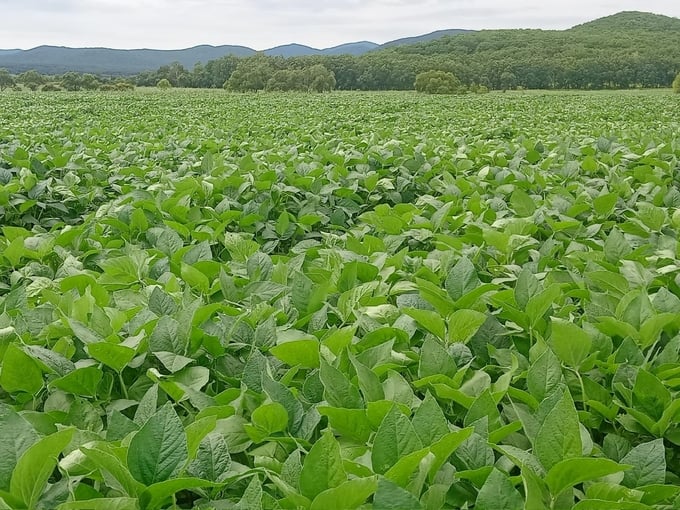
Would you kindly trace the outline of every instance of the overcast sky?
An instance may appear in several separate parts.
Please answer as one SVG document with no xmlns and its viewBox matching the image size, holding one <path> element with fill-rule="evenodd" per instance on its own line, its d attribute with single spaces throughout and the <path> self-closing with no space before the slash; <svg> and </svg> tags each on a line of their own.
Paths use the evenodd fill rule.
<svg viewBox="0 0 680 510">
<path fill-rule="evenodd" d="M 322 48 L 355 41 L 370 40 L 379 43 L 447 28 L 481 29 L 486 28 L 564 28 L 623 10 L 639 10 L 680 17 L 680 0 L 301 0 L 297 1 L 279 0 L 0 0 L 0 48 L 29 48 L 44 44 L 71 46 L 102 46 L 120 48 L 181 48 L 202 44 L 240 44 L 260 50 L 282 44 L 296 42 Z"/>
</svg>

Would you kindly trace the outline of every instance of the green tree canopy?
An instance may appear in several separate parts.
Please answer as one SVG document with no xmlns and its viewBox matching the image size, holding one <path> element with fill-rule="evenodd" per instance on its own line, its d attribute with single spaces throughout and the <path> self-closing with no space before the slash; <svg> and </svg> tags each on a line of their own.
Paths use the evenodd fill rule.
<svg viewBox="0 0 680 510">
<path fill-rule="evenodd" d="M 3 89 L 14 87 L 15 83 L 14 79 L 7 69 L 0 68 L 0 91 L 5 90 Z"/>
<path fill-rule="evenodd" d="M 453 73 L 442 71 L 433 70 L 421 73 L 416 76 L 415 87 L 416 91 L 424 93 L 435 94 L 449 94 L 460 93 L 464 90 L 460 81 Z"/>
<path fill-rule="evenodd" d="M 678 73 L 673 82 L 672 86 L 675 93 L 679 93 L 680 95 L 680 73 Z"/>
<path fill-rule="evenodd" d="M 170 82 L 167 78 L 162 78 L 164 79 L 159 80 L 157 84 L 157 88 L 165 90 L 171 88 L 172 86 Z"/>
</svg>

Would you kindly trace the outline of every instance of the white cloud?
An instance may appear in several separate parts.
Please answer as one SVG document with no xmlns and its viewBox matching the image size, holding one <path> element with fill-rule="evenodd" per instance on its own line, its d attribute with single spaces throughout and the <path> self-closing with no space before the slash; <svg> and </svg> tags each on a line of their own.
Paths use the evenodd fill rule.
<svg viewBox="0 0 680 510">
<path fill-rule="evenodd" d="M 4 28 L 0 33 L 0 48 L 31 47 L 43 44 L 82 46 L 181 48 L 201 44 L 241 44 L 260 49 L 293 42 L 319 47 L 326 47 L 358 40 L 384 41 L 446 28 L 564 28 L 623 10 L 642 10 L 680 17 L 680 3 L 667 0 L 570 0 L 545 1 L 541 0 L 421 0 L 302 0 L 294 2 L 282 0 L 0 0 Z"/>
</svg>

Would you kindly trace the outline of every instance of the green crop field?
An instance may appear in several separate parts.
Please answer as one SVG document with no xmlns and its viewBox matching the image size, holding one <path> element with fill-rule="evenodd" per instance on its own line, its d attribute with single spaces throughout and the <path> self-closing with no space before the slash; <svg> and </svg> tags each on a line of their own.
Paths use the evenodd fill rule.
<svg viewBox="0 0 680 510">
<path fill-rule="evenodd" d="M 412 93 L 230 94 L 223 91 L 138 91 L 130 93 L 1 93 L 0 105 L 0 509 L 118 510 L 201 509 L 413 510 L 672 509 L 680 507 L 680 101 L 669 92 L 495 94 L 436 98 Z"/>
</svg>

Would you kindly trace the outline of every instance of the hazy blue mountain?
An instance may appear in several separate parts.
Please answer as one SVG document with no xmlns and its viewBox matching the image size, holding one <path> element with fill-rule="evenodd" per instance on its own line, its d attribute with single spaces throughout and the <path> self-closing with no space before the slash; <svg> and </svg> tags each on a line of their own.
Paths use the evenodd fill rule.
<svg viewBox="0 0 680 510">
<path fill-rule="evenodd" d="M 198 62 L 204 63 L 227 55 L 246 56 L 256 53 L 254 49 L 242 46 L 227 45 L 219 46 L 202 45 L 190 48 L 175 50 L 141 49 L 124 50 L 105 48 L 74 48 L 55 46 L 41 46 L 27 50 L 0 50 L 0 68 L 6 68 L 15 74 L 34 69 L 44 74 L 60 74 L 70 71 L 109 75 L 130 75 L 154 69 L 177 61 L 190 70 Z M 380 48 L 428 41 L 447 35 L 471 32 L 466 30 L 452 29 L 388 42 L 382 45 L 368 41 L 353 42 L 323 49 L 319 49 L 299 44 L 291 44 L 274 47 L 263 51 L 267 55 L 288 57 L 314 55 L 360 55 Z"/>
<path fill-rule="evenodd" d="M 59 74 L 69 71 L 86 72 L 100 74 L 120 75 L 133 74 L 148 70 L 153 70 L 173 62 L 179 62 L 186 67 L 191 68 L 198 62 L 207 62 L 229 54 L 240 56 L 246 56 L 256 53 L 253 49 L 241 46 L 216 46 L 203 45 L 191 48 L 176 50 L 164 50 L 146 49 L 124 50 L 104 48 L 73 48 L 49 46 L 41 46 L 30 50 L 0 53 L 0 66 L 17 73 L 33 69 L 45 74 Z"/>
</svg>

